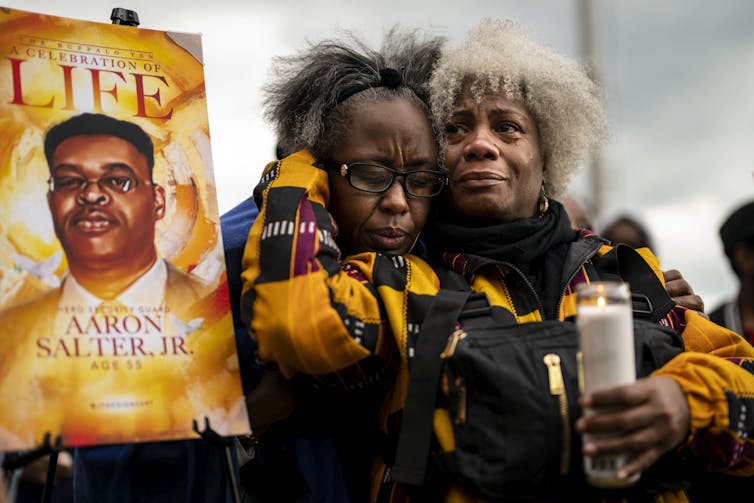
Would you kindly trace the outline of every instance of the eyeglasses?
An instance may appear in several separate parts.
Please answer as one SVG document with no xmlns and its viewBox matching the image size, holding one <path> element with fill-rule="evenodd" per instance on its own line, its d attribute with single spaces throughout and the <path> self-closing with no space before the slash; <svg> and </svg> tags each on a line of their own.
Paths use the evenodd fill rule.
<svg viewBox="0 0 754 503">
<path fill-rule="evenodd" d="M 89 188 L 92 183 L 96 183 L 99 189 L 111 193 L 122 194 L 130 192 L 138 186 L 139 180 L 131 175 L 107 175 L 95 180 L 90 180 L 82 177 L 70 176 L 51 177 L 47 180 L 49 191 L 60 194 L 68 194 L 79 193 Z M 150 184 L 152 182 L 145 181 L 141 183 Z"/>
<path fill-rule="evenodd" d="M 397 176 L 403 178 L 403 186 L 409 196 L 428 198 L 438 195 L 447 183 L 447 177 L 442 171 L 429 170 L 399 171 L 395 169 L 376 164 L 356 162 L 349 164 L 344 163 L 340 164 L 340 174 L 346 178 L 351 186 L 359 190 L 372 193 L 382 193 L 388 190 Z"/>
</svg>

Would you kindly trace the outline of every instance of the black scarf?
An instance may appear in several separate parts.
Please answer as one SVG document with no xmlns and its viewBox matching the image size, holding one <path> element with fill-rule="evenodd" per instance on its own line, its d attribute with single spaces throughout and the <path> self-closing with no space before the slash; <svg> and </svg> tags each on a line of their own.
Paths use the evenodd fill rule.
<svg viewBox="0 0 754 503">
<path fill-rule="evenodd" d="M 571 227 L 568 217 L 562 205 L 551 199 L 549 209 L 541 217 L 523 218 L 504 223 L 498 223 L 475 227 L 441 210 L 437 216 L 428 222 L 422 234 L 432 259 L 437 260 L 444 255 L 462 254 L 468 266 L 463 270 L 470 282 L 475 272 L 485 265 L 505 262 L 519 269 L 527 276 L 543 303 L 546 317 L 552 317 L 561 292 L 561 273 L 569 243 L 575 239 L 576 233 Z"/>
</svg>

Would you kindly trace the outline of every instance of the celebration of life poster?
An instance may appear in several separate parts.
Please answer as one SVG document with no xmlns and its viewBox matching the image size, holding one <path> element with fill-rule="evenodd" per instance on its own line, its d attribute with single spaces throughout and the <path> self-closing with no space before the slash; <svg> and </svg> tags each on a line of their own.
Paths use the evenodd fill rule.
<svg viewBox="0 0 754 503">
<path fill-rule="evenodd" d="M 211 156 L 200 36 L 55 17 L 0 7 L 0 386 L 0 451 L 36 448 L 46 440 L 73 446 L 195 438 L 194 421 L 224 436 L 249 433 L 234 339 Z"/>
</svg>

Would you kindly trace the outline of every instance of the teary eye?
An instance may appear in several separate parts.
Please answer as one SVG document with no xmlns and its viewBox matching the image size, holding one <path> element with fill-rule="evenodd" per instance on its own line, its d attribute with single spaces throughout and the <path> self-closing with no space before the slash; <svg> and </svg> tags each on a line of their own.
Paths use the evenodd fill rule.
<svg viewBox="0 0 754 503">
<path fill-rule="evenodd" d="M 466 129 L 462 124 L 458 123 L 450 123 L 445 126 L 445 133 L 449 135 L 452 135 L 461 133 L 465 131 Z"/>
<path fill-rule="evenodd" d="M 521 132 L 522 130 L 518 125 L 512 122 L 504 121 L 497 124 L 495 128 L 498 131 L 502 133 L 506 133 Z"/>
</svg>

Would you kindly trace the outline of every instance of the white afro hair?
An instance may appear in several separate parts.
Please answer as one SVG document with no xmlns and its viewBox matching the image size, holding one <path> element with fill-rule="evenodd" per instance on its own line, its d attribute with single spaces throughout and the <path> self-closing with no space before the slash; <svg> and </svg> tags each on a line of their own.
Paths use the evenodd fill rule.
<svg viewBox="0 0 754 503">
<path fill-rule="evenodd" d="M 537 124 L 544 163 L 545 188 L 550 195 L 558 196 L 566 191 L 571 177 L 584 159 L 607 139 L 608 133 L 603 104 L 597 88 L 586 72 L 575 60 L 557 53 L 529 39 L 520 26 L 510 20 L 486 19 L 469 32 L 465 42 L 458 47 L 444 51 L 430 81 L 430 103 L 439 131 L 444 132 L 444 125 L 451 113 L 454 101 L 466 84 L 478 100 L 492 93 L 503 92 L 507 98 L 522 102 L 533 116 Z"/>
</svg>

